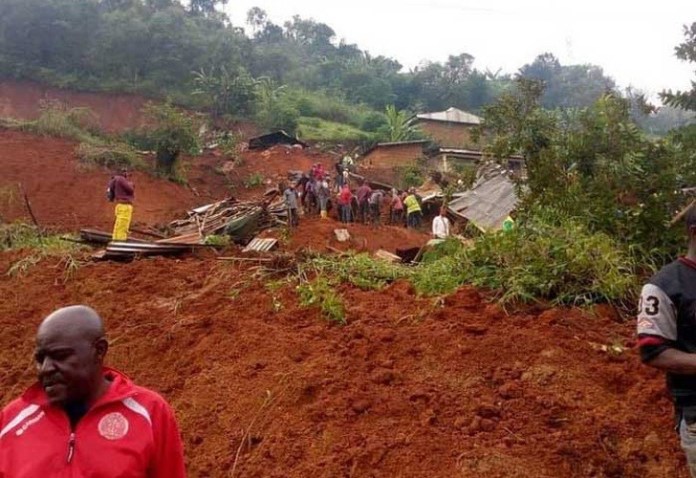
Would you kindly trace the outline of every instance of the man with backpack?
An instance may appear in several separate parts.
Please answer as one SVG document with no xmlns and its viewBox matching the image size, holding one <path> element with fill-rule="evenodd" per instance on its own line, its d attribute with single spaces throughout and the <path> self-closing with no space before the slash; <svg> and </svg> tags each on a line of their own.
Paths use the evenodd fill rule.
<svg viewBox="0 0 696 478">
<path fill-rule="evenodd" d="M 134 184 L 129 178 L 129 171 L 124 168 L 110 180 L 107 190 L 107 198 L 112 202 L 116 202 L 115 211 L 115 221 L 112 236 L 112 240 L 117 241 L 126 241 L 128 238 L 128 234 L 133 212 L 134 190 Z"/>
</svg>

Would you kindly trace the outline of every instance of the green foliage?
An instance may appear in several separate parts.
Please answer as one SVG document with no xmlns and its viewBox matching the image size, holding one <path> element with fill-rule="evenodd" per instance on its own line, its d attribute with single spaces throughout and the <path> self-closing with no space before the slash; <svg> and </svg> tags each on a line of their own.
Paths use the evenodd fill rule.
<svg viewBox="0 0 696 478">
<path fill-rule="evenodd" d="M 345 309 L 342 299 L 336 292 L 334 288 L 329 281 L 323 278 L 318 278 L 310 282 L 304 282 L 298 285 L 297 289 L 300 299 L 300 304 L 304 307 L 319 307 L 324 318 L 329 321 L 344 325 L 346 324 Z"/>
<path fill-rule="evenodd" d="M 394 142 L 407 141 L 415 139 L 420 135 L 419 129 L 413 124 L 412 117 L 408 112 L 403 110 L 399 111 L 392 105 L 386 106 L 386 125 L 384 139 L 389 142 Z"/>
<path fill-rule="evenodd" d="M 0 224 L 0 251 L 22 250 L 27 253 L 11 265 L 6 273 L 12 276 L 25 274 L 29 269 L 48 257 L 64 257 L 65 279 L 73 275 L 78 263 L 72 254 L 81 250 L 83 246 L 63 240 L 59 236 L 42 234 L 36 227 L 20 222 L 6 224 Z"/>
<path fill-rule="evenodd" d="M 662 92 L 660 96 L 663 101 L 666 105 L 681 108 L 687 110 L 696 111 L 696 81 L 692 81 L 692 89 L 689 91 L 682 91 L 672 92 L 671 90 Z M 696 63 L 696 21 L 689 26 L 684 26 L 684 32 L 686 40 L 675 48 L 676 56 L 680 59 L 692 63 Z"/>
<path fill-rule="evenodd" d="M 170 103 L 157 104 L 151 102 L 143 109 L 147 117 L 148 124 L 145 130 L 147 135 L 155 146 L 157 158 L 156 157 L 158 171 L 170 177 L 175 177 L 181 153 L 197 154 L 199 150 L 199 145 L 195 122 L 191 116 L 178 110 Z"/>
<path fill-rule="evenodd" d="M 145 163 L 129 145 L 119 140 L 106 138 L 98 133 L 93 114 L 88 108 L 68 108 L 65 104 L 55 101 L 46 101 L 41 103 L 39 117 L 34 121 L 7 121 L 4 126 L 13 129 L 19 129 L 43 135 L 72 139 L 81 142 L 76 149 L 76 156 L 83 162 L 112 168 L 121 167 L 127 167 L 137 169 L 145 169 Z"/>
<path fill-rule="evenodd" d="M 340 259 L 322 256 L 312 257 L 302 267 L 309 273 L 314 273 L 320 277 L 334 277 L 339 281 L 349 283 L 363 289 L 379 289 L 394 281 L 408 276 L 407 270 L 384 261 L 376 260 L 365 254 L 352 254 Z"/>
<path fill-rule="evenodd" d="M 511 232 L 485 235 L 477 239 L 473 246 L 435 260 L 416 271 L 413 282 L 419 292 L 425 294 L 438 294 L 450 292 L 460 285 L 467 283 L 496 290 L 502 303 L 528 302 L 546 298 L 558 304 L 586 305 L 597 302 L 619 302 L 633 298 L 637 285 L 637 266 L 618 241 L 603 233 L 593 232 L 582 220 L 560 216 L 557 211 L 539 211 L 536 216 Z"/>
<path fill-rule="evenodd" d="M 69 108 L 65 104 L 58 101 L 42 101 L 40 104 L 40 113 L 37 120 L 23 123 L 23 128 L 37 134 L 48 136 L 67 138 L 91 144 L 99 144 L 104 141 L 97 136 L 94 117 L 93 113 L 87 108 Z"/>
<path fill-rule="evenodd" d="M 339 143 L 350 142 L 367 142 L 374 141 L 375 137 L 371 134 L 346 124 L 332 122 L 315 118 L 300 117 L 298 123 L 297 134 L 304 140 L 309 141 Z"/>
<path fill-rule="evenodd" d="M 424 183 L 425 179 L 423 168 L 417 165 L 411 165 L 400 168 L 399 175 L 400 178 L 399 181 L 401 189 L 407 189 L 411 187 L 416 187 L 420 186 Z"/>
<path fill-rule="evenodd" d="M 222 248 L 230 246 L 232 243 L 230 236 L 226 235 L 210 235 L 206 237 L 204 243 L 209 246 L 213 246 Z"/>
<path fill-rule="evenodd" d="M 257 83 L 244 68 L 235 74 L 229 72 L 225 66 L 220 66 L 218 70 L 212 69 L 207 72 L 203 69 L 194 73 L 194 83 L 196 87 L 192 94 L 204 97 L 214 116 L 230 115 L 235 116 L 248 116 L 253 112 Z"/>
<path fill-rule="evenodd" d="M 608 92 L 615 91 L 616 87 L 614 80 L 606 76 L 601 67 L 587 64 L 583 65 L 561 65 L 560 61 L 551 53 L 540 54 L 531 64 L 524 65 L 519 71 L 519 76 L 526 79 L 539 81 L 544 87 L 544 91 L 541 97 L 541 105 L 546 108 L 570 108 L 587 107 Z"/>
<path fill-rule="evenodd" d="M 132 169 L 145 169 L 146 165 L 140 156 L 128 145 L 121 143 L 116 143 L 100 145 L 95 145 L 88 143 L 82 143 L 76 148 L 76 153 L 79 159 L 86 163 L 104 166 L 113 169 L 125 167 Z"/>
<path fill-rule="evenodd" d="M 264 178 L 262 174 L 258 173 L 253 173 L 243 182 L 246 188 L 250 189 L 262 186 L 264 183 Z"/>
<path fill-rule="evenodd" d="M 268 130 L 282 129 L 291 134 L 295 133 L 300 115 L 299 111 L 295 106 L 291 98 L 287 93 L 287 88 L 284 86 L 276 86 L 273 81 L 267 78 L 261 78 L 256 85 L 256 120 L 259 125 Z"/>
</svg>

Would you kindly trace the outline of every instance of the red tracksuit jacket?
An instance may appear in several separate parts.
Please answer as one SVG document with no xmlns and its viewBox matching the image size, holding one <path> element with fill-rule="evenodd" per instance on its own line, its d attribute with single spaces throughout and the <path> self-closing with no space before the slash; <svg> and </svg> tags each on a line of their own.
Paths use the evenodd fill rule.
<svg viewBox="0 0 696 478">
<path fill-rule="evenodd" d="M 124 375 L 112 369 L 106 369 L 106 375 L 114 380 L 105 395 L 100 398 L 72 430 L 67 416 L 61 408 L 49 405 L 43 389 L 37 384 L 3 409 L 0 418 L 0 478 L 185 478 L 182 445 L 178 429 L 172 410 L 162 397 L 152 391 L 135 385 Z"/>
</svg>

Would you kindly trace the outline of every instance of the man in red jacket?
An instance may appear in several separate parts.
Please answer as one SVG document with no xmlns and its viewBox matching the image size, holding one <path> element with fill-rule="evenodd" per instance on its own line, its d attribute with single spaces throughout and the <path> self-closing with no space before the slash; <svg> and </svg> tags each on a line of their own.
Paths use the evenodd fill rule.
<svg viewBox="0 0 696 478">
<path fill-rule="evenodd" d="M 5 407 L 0 415 L 0 478 L 75 477 L 185 478 L 182 442 L 172 410 L 165 400 L 153 391 L 135 385 L 122 373 L 102 366 L 108 347 L 101 318 L 93 309 L 85 306 L 72 306 L 55 311 L 43 321 L 38 330 L 35 355 L 39 381 L 20 397 Z"/>
</svg>

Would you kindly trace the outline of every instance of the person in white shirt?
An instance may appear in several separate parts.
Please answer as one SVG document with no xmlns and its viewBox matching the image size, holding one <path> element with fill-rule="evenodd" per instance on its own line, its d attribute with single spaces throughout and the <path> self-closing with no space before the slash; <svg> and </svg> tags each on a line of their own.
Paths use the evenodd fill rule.
<svg viewBox="0 0 696 478">
<path fill-rule="evenodd" d="M 440 214 L 433 219 L 432 226 L 432 234 L 434 238 L 439 239 L 445 239 L 450 236 L 450 229 L 451 229 L 449 220 L 446 216 L 447 209 L 443 206 L 440 210 Z"/>
</svg>

